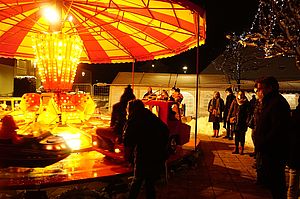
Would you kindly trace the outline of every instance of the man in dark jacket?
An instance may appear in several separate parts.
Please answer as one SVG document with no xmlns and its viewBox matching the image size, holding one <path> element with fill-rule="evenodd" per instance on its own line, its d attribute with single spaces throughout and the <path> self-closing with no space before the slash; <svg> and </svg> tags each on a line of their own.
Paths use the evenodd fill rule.
<svg viewBox="0 0 300 199">
<path fill-rule="evenodd" d="M 291 131 L 290 138 L 290 149 L 288 165 L 290 169 L 290 174 L 288 192 L 288 198 L 291 199 L 298 198 L 299 194 L 299 185 L 300 165 L 300 160 L 299 156 L 300 148 L 300 125 L 299 127 L 300 121 L 300 96 L 298 99 L 298 105 L 294 111 L 292 113 Z"/>
<path fill-rule="evenodd" d="M 227 96 L 226 98 L 224 110 L 223 116 L 224 122 L 224 127 L 226 130 L 226 136 L 222 137 L 225 138 L 227 138 L 231 140 L 233 139 L 233 133 L 231 133 L 230 126 L 231 126 L 229 121 L 227 121 L 227 118 L 230 107 L 232 102 L 235 98 L 235 95 L 234 95 L 232 90 L 231 87 L 230 87 L 225 90 Z"/>
<path fill-rule="evenodd" d="M 129 148 L 134 149 L 134 177 L 131 186 L 129 194 L 129 199 L 133 199 L 137 198 L 140 189 L 143 182 L 145 180 L 146 198 L 149 199 L 155 199 L 155 182 L 160 176 L 163 172 L 165 167 L 165 162 L 167 158 L 167 148 L 168 144 L 169 132 L 167 125 L 163 122 L 155 115 L 149 110 L 145 108 L 143 102 L 140 100 L 133 100 L 128 103 L 128 119 L 127 123 L 125 127 L 124 136 L 124 144 L 125 148 Z"/>
<path fill-rule="evenodd" d="M 288 145 L 290 118 L 291 120 L 290 111 L 290 107 L 288 103 L 284 97 L 279 93 L 279 85 L 277 80 L 273 77 L 265 77 L 257 86 L 258 92 L 262 92 L 263 96 L 262 105 L 262 109 L 260 117 L 260 120 L 257 125 L 256 144 L 256 150 L 261 153 L 262 166 L 266 176 L 266 183 L 272 194 L 273 198 L 284 199 L 287 197 L 285 177 L 285 167 L 288 155 Z"/>
</svg>

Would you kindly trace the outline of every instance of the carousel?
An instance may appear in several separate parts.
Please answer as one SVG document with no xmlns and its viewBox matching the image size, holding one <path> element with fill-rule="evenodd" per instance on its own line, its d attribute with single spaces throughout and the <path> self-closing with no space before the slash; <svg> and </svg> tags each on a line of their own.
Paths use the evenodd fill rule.
<svg viewBox="0 0 300 199">
<path fill-rule="evenodd" d="M 41 93 L 26 93 L 20 98 L 0 98 L 0 118 L 11 115 L 16 126 L 14 130 L 23 142 L 17 144 L 8 142 L 0 144 L 1 152 L 0 186 L 7 189 L 16 188 L 44 187 L 116 175 L 131 172 L 131 168 L 126 167 L 122 162 L 115 163 L 107 161 L 104 157 L 109 155 L 108 151 L 99 145 L 101 139 L 97 132 L 109 128 L 109 115 L 102 115 L 95 112 L 95 104 L 90 93 L 80 93 L 72 91 L 72 87 L 76 73 L 78 63 L 117 63 L 132 62 L 132 86 L 134 86 L 134 62 L 152 60 L 176 55 L 204 43 L 206 30 L 205 11 L 197 5 L 185 0 L 151 0 L 147 1 L 139 0 L 70 1 L 66 0 L 41 1 L 25 0 L 0 0 L 0 57 L 31 60 L 38 70 L 38 75 L 43 85 L 45 92 Z M 182 145 L 189 142 L 190 126 L 182 124 L 181 120 L 173 121 L 164 119 L 173 133 L 170 139 L 172 145 Z M 147 104 L 164 111 L 157 113 L 159 117 L 166 117 L 171 103 L 152 100 Z M 118 154 L 118 146 L 114 146 L 113 155 Z M 6 125 L 2 120 L 1 129 Z M 183 129 L 181 134 L 177 129 Z"/>
</svg>

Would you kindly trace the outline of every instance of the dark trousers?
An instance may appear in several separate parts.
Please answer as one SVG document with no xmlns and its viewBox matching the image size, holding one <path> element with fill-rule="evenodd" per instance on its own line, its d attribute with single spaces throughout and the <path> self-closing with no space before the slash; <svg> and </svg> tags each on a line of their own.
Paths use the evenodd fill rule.
<svg viewBox="0 0 300 199">
<path fill-rule="evenodd" d="M 219 130 L 220 128 L 220 123 L 218 122 L 213 122 L 213 130 Z"/>
<path fill-rule="evenodd" d="M 231 127 L 230 122 L 225 122 L 224 120 L 224 127 L 226 130 L 226 137 L 231 138 L 232 138 L 231 131 Z"/>
<path fill-rule="evenodd" d="M 146 199 L 154 199 L 156 198 L 155 185 L 155 178 L 151 177 L 144 177 L 146 178 L 138 177 L 134 177 L 131 183 L 130 192 L 129 190 L 129 195 L 128 199 L 136 199 L 138 196 L 139 192 L 143 182 L 145 181 Z"/>
<path fill-rule="evenodd" d="M 244 147 L 245 141 L 245 136 L 246 132 L 242 131 L 236 131 L 234 132 L 235 134 L 235 144 L 238 149 L 239 146 L 239 142 L 243 148 Z"/>
<path fill-rule="evenodd" d="M 256 174 L 257 172 L 256 183 L 259 185 L 267 185 L 266 181 L 266 177 L 267 178 L 265 173 L 263 169 L 264 169 L 262 163 L 262 157 L 261 152 L 256 152 L 255 157 L 256 155 Z"/>
<path fill-rule="evenodd" d="M 287 192 L 285 174 L 285 161 L 283 160 L 275 154 L 268 154 L 263 152 L 261 153 L 262 157 L 262 165 L 264 173 L 266 177 L 266 179 L 267 187 L 270 189 L 273 199 L 286 199 L 287 197 Z"/>
</svg>

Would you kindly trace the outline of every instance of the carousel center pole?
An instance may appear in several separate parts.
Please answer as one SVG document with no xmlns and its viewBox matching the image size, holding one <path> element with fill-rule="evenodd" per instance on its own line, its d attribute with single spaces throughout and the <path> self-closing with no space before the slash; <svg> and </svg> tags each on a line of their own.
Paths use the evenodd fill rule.
<svg viewBox="0 0 300 199">
<path fill-rule="evenodd" d="M 196 63 L 196 113 L 195 118 L 196 116 L 195 127 L 195 152 L 197 149 L 197 138 L 198 122 L 198 110 L 199 94 L 199 42 L 200 32 L 199 13 L 197 16 L 197 46 Z"/>
<path fill-rule="evenodd" d="M 134 77 L 135 63 L 135 58 L 132 63 L 132 88 L 134 91 Z"/>
</svg>

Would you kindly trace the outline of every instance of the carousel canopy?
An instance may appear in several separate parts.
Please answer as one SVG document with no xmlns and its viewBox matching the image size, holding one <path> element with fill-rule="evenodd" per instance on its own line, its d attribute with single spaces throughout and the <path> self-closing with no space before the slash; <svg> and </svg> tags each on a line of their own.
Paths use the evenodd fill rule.
<svg viewBox="0 0 300 199">
<path fill-rule="evenodd" d="M 80 58 L 79 62 L 92 63 L 110 63 L 140 61 L 151 60 L 175 55 L 192 48 L 197 45 L 197 34 L 199 29 L 200 44 L 204 43 L 206 31 L 205 10 L 187 0 L 70 0 L 0 0 L 0 57 L 27 59 L 35 59 L 36 53 L 36 49 L 40 50 L 38 44 L 43 45 L 45 39 L 52 40 L 56 38 L 55 34 L 59 34 L 63 39 L 73 41 L 66 45 L 75 45 L 74 42 L 83 47 L 82 52 L 80 49 L 73 53 L 80 53 Z M 50 10 L 53 8 L 59 11 L 56 13 Z M 56 51 L 55 46 L 48 49 L 51 50 Z M 49 56 L 55 56 L 55 52 L 51 53 Z M 198 30 L 198 20 L 200 25 Z M 42 41 L 37 41 L 36 37 Z"/>
</svg>

